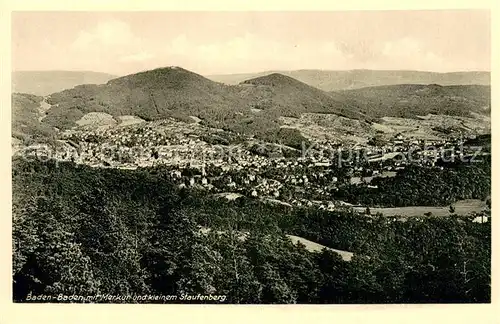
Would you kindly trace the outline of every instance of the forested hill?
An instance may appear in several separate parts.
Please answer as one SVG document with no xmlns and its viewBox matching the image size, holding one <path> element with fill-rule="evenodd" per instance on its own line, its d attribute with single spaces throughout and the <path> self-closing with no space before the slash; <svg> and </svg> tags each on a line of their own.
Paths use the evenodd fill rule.
<svg viewBox="0 0 500 324">
<path fill-rule="evenodd" d="M 46 100 L 48 104 L 52 105 L 41 123 L 48 129 L 56 128 L 62 130 L 74 127 L 79 119 L 92 112 L 101 112 L 109 114 L 116 118 L 125 115 L 134 115 L 148 121 L 172 117 L 179 120 L 190 122 L 197 118 L 207 126 L 265 139 L 274 138 L 282 125 L 281 117 L 299 117 L 304 113 L 316 113 L 333 114 L 361 121 L 362 127 L 369 129 L 371 123 L 381 116 L 415 118 L 429 114 L 463 116 L 481 116 L 488 118 L 491 110 L 489 86 L 469 85 L 460 86 L 420 85 L 406 84 L 365 88 L 353 90 L 337 91 L 328 93 L 287 76 L 276 73 L 247 80 L 237 85 L 230 86 L 212 81 L 200 75 L 179 67 L 166 67 L 117 78 L 100 85 L 80 85 L 70 89 L 51 94 Z M 38 131 L 38 124 L 34 122 L 34 131 Z M 29 132 L 30 123 L 25 128 Z"/>
<path fill-rule="evenodd" d="M 239 99 L 229 87 L 218 84 L 192 72 L 176 67 L 170 67 L 135 74 L 115 79 L 103 85 L 83 85 L 50 95 L 49 103 L 58 105 L 49 111 L 46 122 L 63 128 L 73 126 L 75 121 L 90 112 L 104 112 L 114 116 L 125 115 L 135 115 L 147 120 L 159 119 L 169 117 L 187 117 L 192 114 L 203 119 L 215 115 L 219 112 L 236 112 L 241 106 Z"/>
<path fill-rule="evenodd" d="M 245 98 L 256 108 L 267 110 L 273 110 L 281 116 L 286 116 L 299 117 L 303 113 L 334 113 L 346 117 L 358 119 L 365 119 L 368 117 L 359 113 L 359 108 L 344 101 L 338 99 L 318 89 L 285 75 L 275 73 L 269 75 L 247 80 L 240 84 L 243 88 L 241 95 Z"/>
<path fill-rule="evenodd" d="M 194 73 L 178 67 L 169 67 L 139 73 L 111 80 L 106 85 L 83 85 L 51 95 L 47 102 L 53 105 L 44 122 L 61 129 L 72 127 L 77 120 L 89 112 L 104 112 L 114 116 L 127 115 L 135 115 L 147 120 L 152 120 L 172 117 L 184 120 L 190 120 L 189 116 L 200 118 L 205 125 L 254 135 L 270 130 L 279 128 L 278 118 L 283 115 L 296 117 L 305 112 L 315 112 L 336 113 L 355 118 L 361 118 L 357 108 L 337 100 L 323 91 L 309 86 L 291 78 L 279 75 L 274 75 L 260 79 L 250 80 L 238 86 L 229 86 L 214 82 Z"/>
<path fill-rule="evenodd" d="M 491 112 L 491 91 L 490 86 L 480 85 L 463 85 L 443 86 L 435 84 L 424 85 L 410 84 L 371 87 L 352 90 L 338 91 L 331 92 L 332 95 L 343 97 L 346 102 L 359 107 L 361 111 L 374 117 L 396 117 L 413 118 L 417 116 L 424 116 L 428 114 L 462 116 L 472 116 L 471 113 L 475 113 L 480 115 L 489 116 Z"/>
<path fill-rule="evenodd" d="M 12 137 L 23 140 L 30 138 L 43 141 L 54 137 L 55 133 L 54 129 L 49 125 L 40 121 L 41 114 L 39 110 L 43 97 L 30 94 L 20 93 L 13 93 L 11 96 L 12 110 L 11 114 L 12 122 L 11 126 L 12 130 Z"/>
<path fill-rule="evenodd" d="M 170 180 L 170 170 L 161 167 L 135 170 L 99 169 L 68 163 L 29 161 L 17 158 L 13 162 L 13 289 L 15 301 L 25 301 L 28 295 L 91 295 L 98 294 L 127 295 L 157 295 L 208 294 L 226 296 L 225 303 L 431 303 L 490 302 L 490 285 L 491 231 L 490 222 L 476 224 L 466 217 L 416 217 L 400 222 L 388 217 L 367 217 L 348 210 L 329 211 L 310 208 L 292 209 L 284 205 L 272 206 L 250 198 L 234 202 L 207 196 L 200 192 L 177 188 Z M 343 261 L 340 255 L 328 250 L 309 252 L 302 245 L 294 246 L 284 233 L 303 237 L 330 247 L 355 252 L 351 261 Z M 213 229 L 206 236 L 200 232 L 201 226 Z M 246 240 L 239 239 L 241 232 L 249 232 Z"/>
</svg>

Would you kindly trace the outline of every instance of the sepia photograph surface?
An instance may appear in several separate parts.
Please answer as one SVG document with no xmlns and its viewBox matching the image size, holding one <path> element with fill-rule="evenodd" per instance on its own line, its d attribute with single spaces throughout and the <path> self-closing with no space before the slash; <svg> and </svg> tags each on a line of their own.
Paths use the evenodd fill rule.
<svg viewBox="0 0 500 324">
<path fill-rule="evenodd" d="M 491 304 L 491 23 L 489 10 L 398 10 L 392 11 L 233 11 L 77 12 L 65 11 L 11 12 L 12 303 L 108 304 Z"/>
</svg>

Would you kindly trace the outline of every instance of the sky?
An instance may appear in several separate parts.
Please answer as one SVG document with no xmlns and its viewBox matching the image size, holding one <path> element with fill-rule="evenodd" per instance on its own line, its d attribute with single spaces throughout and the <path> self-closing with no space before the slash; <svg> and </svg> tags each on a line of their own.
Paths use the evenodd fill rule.
<svg viewBox="0 0 500 324">
<path fill-rule="evenodd" d="M 81 70 L 123 75 L 165 66 L 179 66 L 203 75 L 245 73 L 274 70 L 318 69 L 329 70 L 367 69 L 388 70 L 413 70 L 442 72 L 459 71 L 490 71 L 490 14 L 487 10 L 437 11 L 256 12 L 19 12 L 12 12 L 12 70 Z"/>
</svg>

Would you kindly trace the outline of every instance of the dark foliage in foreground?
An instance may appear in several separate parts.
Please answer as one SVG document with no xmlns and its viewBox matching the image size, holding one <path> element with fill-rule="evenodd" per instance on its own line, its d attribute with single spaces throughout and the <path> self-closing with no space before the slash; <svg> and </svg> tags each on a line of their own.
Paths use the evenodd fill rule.
<svg viewBox="0 0 500 324">
<path fill-rule="evenodd" d="M 13 285 L 15 301 L 24 301 L 28 294 L 164 294 L 224 294 L 228 303 L 345 303 L 490 302 L 490 225 L 477 223 L 463 217 L 416 218 L 396 222 L 393 218 L 360 216 L 348 210 L 332 212 L 267 205 L 255 200 L 244 198 L 232 202 L 208 197 L 202 193 L 177 189 L 170 181 L 168 173 L 161 169 L 142 169 L 135 171 L 111 169 L 98 169 L 66 163 L 44 163 L 13 160 Z M 317 253 L 308 252 L 303 246 L 293 246 L 284 233 L 298 235 L 333 248 L 351 250 L 356 254 L 350 262 L 343 261 L 338 254 L 325 250 Z M 199 225 L 213 229 L 207 234 L 200 234 Z M 240 239 L 243 232 L 250 232 L 245 240 Z"/>
</svg>

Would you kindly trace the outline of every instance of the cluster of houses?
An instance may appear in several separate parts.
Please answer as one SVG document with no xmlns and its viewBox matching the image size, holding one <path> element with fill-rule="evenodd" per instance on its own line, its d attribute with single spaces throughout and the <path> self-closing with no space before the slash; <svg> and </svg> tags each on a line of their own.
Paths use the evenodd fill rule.
<svg viewBox="0 0 500 324">
<path fill-rule="evenodd" d="M 363 185 L 376 188 L 369 183 L 376 177 L 391 177 L 411 163 L 433 166 L 435 162 L 435 154 L 441 150 L 455 148 L 462 144 L 463 140 L 425 142 L 421 140 L 405 140 L 401 137 L 396 137 L 392 143 L 380 147 L 366 146 L 357 146 L 346 148 L 335 155 L 317 154 L 304 154 L 296 158 L 278 156 L 272 158 L 253 153 L 243 144 L 228 144 L 224 145 L 209 143 L 204 139 L 207 133 L 215 130 L 205 128 L 195 123 L 191 124 L 168 120 L 164 121 L 104 129 L 88 130 L 72 130 L 65 132 L 56 148 L 45 145 L 32 146 L 21 154 L 39 157 L 43 156 L 64 161 L 71 161 L 96 167 L 111 167 L 129 169 L 162 165 L 170 170 L 172 179 L 181 187 L 195 187 L 218 193 L 230 192 L 257 198 L 266 197 L 298 206 L 309 206 L 316 205 L 320 208 L 329 209 L 334 208 L 335 193 L 341 185 Z M 316 152 L 326 149 L 320 145 L 310 152 Z M 425 149 L 431 146 L 433 150 Z M 408 159 L 413 156 L 417 159 Z"/>
</svg>

